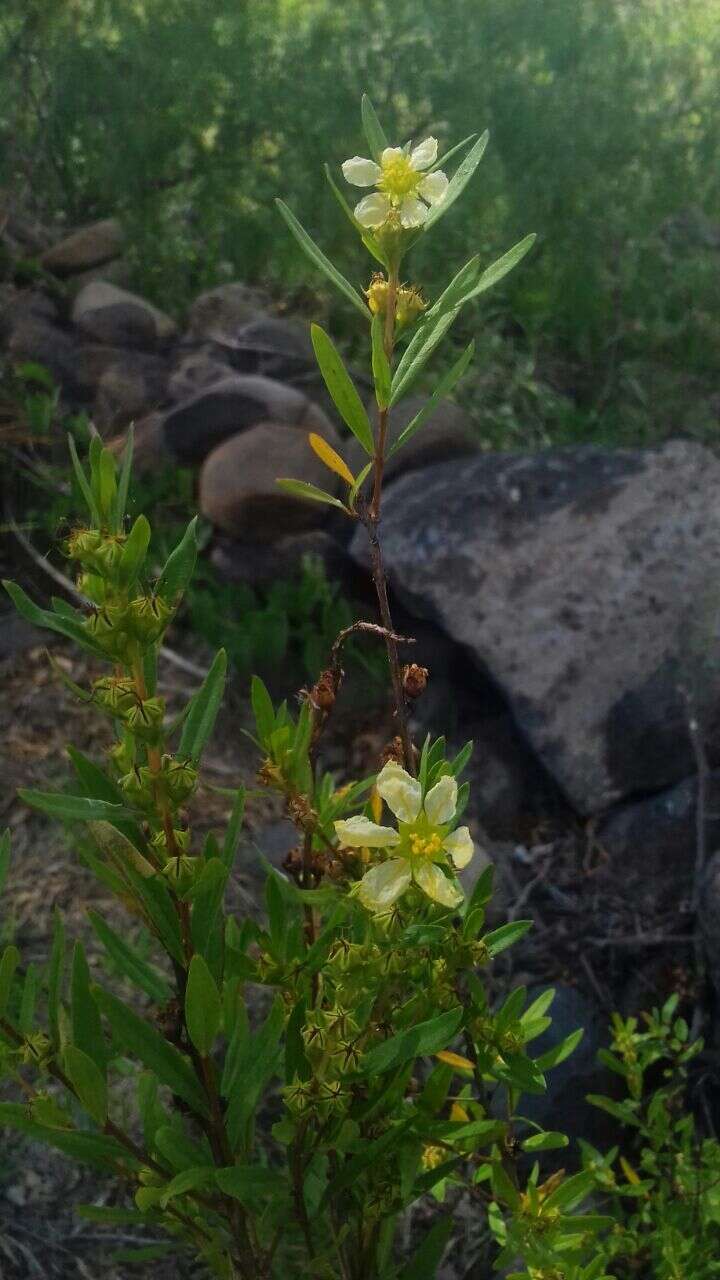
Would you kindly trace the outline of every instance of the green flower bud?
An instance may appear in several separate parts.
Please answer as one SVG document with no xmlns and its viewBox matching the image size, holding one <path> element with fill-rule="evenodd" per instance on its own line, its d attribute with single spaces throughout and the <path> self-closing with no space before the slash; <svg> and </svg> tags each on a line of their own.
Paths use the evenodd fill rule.
<svg viewBox="0 0 720 1280">
<path fill-rule="evenodd" d="M 185 854 L 178 856 L 172 856 L 167 860 L 162 873 L 178 892 L 184 892 L 191 887 L 197 876 L 200 860 L 196 857 Z"/>
<path fill-rule="evenodd" d="M 137 699 L 134 705 L 125 712 L 124 719 L 128 730 L 142 741 L 155 741 L 162 730 L 165 712 L 165 700 L 157 696 L 143 700 Z"/>
<path fill-rule="evenodd" d="M 136 638 L 147 643 L 151 643 L 159 639 L 162 635 L 172 617 L 173 610 L 160 596 L 142 596 L 130 601 L 127 612 L 127 621 L 128 629 Z"/>
<path fill-rule="evenodd" d="M 153 809 L 155 801 L 153 782 L 153 775 L 147 766 L 133 766 L 128 773 L 120 778 L 119 783 L 121 789 L 130 804 L 141 809 Z"/>
<path fill-rule="evenodd" d="M 190 830 L 174 829 L 173 832 L 176 848 L 184 853 L 188 851 L 190 840 Z M 167 855 L 167 837 L 165 831 L 159 831 L 151 838 L 151 846 L 160 856 Z"/>
<path fill-rule="evenodd" d="M 80 561 L 82 563 L 90 563 L 102 542 L 102 535 L 99 530 L 78 528 L 72 532 L 66 541 L 64 549 L 68 558 Z"/>
<path fill-rule="evenodd" d="M 32 1064 L 42 1069 L 48 1064 L 53 1055 L 52 1043 L 42 1031 L 28 1035 L 20 1049 L 20 1054 L 22 1062 L 28 1065 Z"/>
<path fill-rule="evenodd" d="M 103 579 L 99 575 L 89 572 L 85 572 L 78 575 L 77 582 L 78 591 L 89 600 L 98 605 L 102 605 L 106 599 L 106 585 Z"/>
<path fill-rule="evenodd" d="M 121 776 L 128 773 L 133 768 L 135 761 L 135 752 L 134 743 L 126 737 L 112 746 L 108 752 L 108 756 L 117 773 Z"/>
<path fill-rule="evenodd" d="M 93 640 L 108 656 L 116 661 L 122 661 L 127 652 L 128 642 L 125 626 L 126 612 L 122 606 L 106 604 L 90 613 L 84 621 L 83 625 Z"/>
<path fill-rule="evenodd" d="M 305 1112 L 312 1106 L 314 1100 L 312 1082 L 302 1082 L 296 1079 L 293 1083 L 285 1087 L 282 1091 L 284 1100 L 289 1110 L 295 1114 L 301 1114 Z"/>
<path fill-rule="evenodd" d="M 171 801 L 177 805 L 184 803 L 193 792 L 197 784 L 198 774 L 196 770 L 189 761 L 179 761 L 169 754 L 162 757 L 162 775 L 167 796 Z"/>
<path fill-rule="evenodd" d="M 129 710 L 137 701 L 137 691 L 133 680 L 127 677 L 108 676 L 96 680 L 93 685 L 93 697 L 96 704 L 113 715 L 120 715 Z"/>
</svg>

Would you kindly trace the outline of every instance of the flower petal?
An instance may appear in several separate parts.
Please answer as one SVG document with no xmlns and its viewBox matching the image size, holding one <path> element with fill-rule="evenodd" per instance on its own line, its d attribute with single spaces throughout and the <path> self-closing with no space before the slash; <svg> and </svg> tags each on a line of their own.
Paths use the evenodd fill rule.
<svg viewBox="0 0 720 1280">
<path fill-rule="evenodd" d="M 348 183 L 361 187 L 373 186 L 381 175 L 381 170 L 377 163 L 373 160 L 355 156 L 343 163 L 342 168 L 343 175 Z"/>
<path fill-rule="evenodd" d="M 376 781 L 376 790 L 386 802 L 394 815 L 402 822 L 411 823 L 418 817 L 421 807 L 421 786 L 417 779 L 412 778 L 397 762 L 389 761 L 382 769 Z"/>
<path fill-rule="evenodd" d="M 362 199 L 356 206 L 354 212 L 356 219 L 365 227 L 372 228 L 380 226 L 386 221 L 391 209 L 391 203 L 388 197 L 381 193 L 374 193 Z"/>
<path fill-rule="evenodd" d="M 334 824 L 337 835 L 342 843 L 351 847 L 386 848 L 399 844 L 400 839 L 399 833 L 392 828 L 381 826 L 371 821 L 363 815 L 358 815 L 345 820 L 338 820 Z"/>
<path fill-rule="evenodd" d="M 445 196 L 449 183 L 447 176 L 443 171 L 437 170 L 422 179 L 417 188 L 419 195 L 423 197 L 430 205 L 434 205 L 440 202 Z"/>
<path fill-rule="evenodd" d="M 428 861 L 423 861 L 416 865 L 414 871 L 414 879 L 423 892 L 434 901 L 444 906 L 455 907 L 463 900 L 463 894 L 443 873 L 439 866 Z"/>
<path fill-rule="evenodd" d="M 413 169 L 417 171 L 426 169 L 437 160 L 438 144 L 437 140 L 433 137 L 429 137 L 412 150 L 410 157 L 410 163 Z"/>
<path fill-rule="evenodd" d="M 420 226 L 424 223 L 428 214 L 428 208 L 421 200 L 412 195 L 408 195 L 404 197 L 400 206 L 400 220 L 403 227 L 409 229 Z"/>
<path fill-rule="evenodd" d="M 440 825 L 450 821 L 454 816 L 457 806 L 458 787 L 455 778 L 450 775 L 444 775 L 432 789 L 426 795 L 424 807 L 427 818 L 431 825 Z"/>
<path fill-rule="evenodd" d="M 468 865 L 474 855 L 474 845 L 468 826 L 462 826 L 446 837 L 443 843 L 443 848 L 450 856 L 455 867 L 460 870 Z"/>
<path fill-rule="evenodd" d="M 361 902 L 368 909 L 375 912 L 385 910 L 403 894 L 411 882 L 411 870 L 409 862 L 403 857 L 386 861 L 367 872 L 359 884 L 357 892 Z"/>
<path fill-rule="evenodd" d="M 386 147 L 381 154 L 380 162 L 383 169 L 385 169 L 387 165 L 391 164 L 403 156 L 404 152 L 402 147 Z"/>
</svg>

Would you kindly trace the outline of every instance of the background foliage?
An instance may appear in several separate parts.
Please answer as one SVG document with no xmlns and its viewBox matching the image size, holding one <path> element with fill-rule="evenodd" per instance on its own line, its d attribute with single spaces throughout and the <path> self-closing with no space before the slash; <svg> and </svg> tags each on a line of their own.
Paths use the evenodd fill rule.
<svg viewBox="0 0 720 1280">
<path fill-rule="evenodd" d="M 356 103 L 369 88 L 389 134 L 400 139 L 435 131 L 444 146 L 488 125 L 492 140 L 475 195 L 445 223 L 448 258 L 479 250 L 490 260 L 531 227 L 540 235 L 533 257 L 483 311 L 486 364 L 513 382 L 512 415 L 489 374 L 479 387 L 489 444 L 522 444 L 603 434 L 626 441 L 679 428 L 703 434 L 713 425 L 704 400 L 705 383 L 717 366 L 720 331 L 715 285 L 718 249 L 708 222 L 720 212 L 719 117 L 715 102 L 720 33 L 715 0 L 542 0 L 345 0 L 264 0 L 260 3 L 188 0 L 7 0 L 0 23 L 0 181 L 42 196 L 47 214 L 63 213 L 71 224 L 118 212 L 131 227 L 137 286 L 165 306 L 180 312 L 196 291 L 231 276 L 269 285 L 298 302 L 310 276 L 271 209 L 272 196 L 286 195 L 332 258 L 346 229 L 321 175 L 329 151 L 337 163 L 357 150 Z M 426 257 L 417 271 L 432 286 L 445 266 Z M 679 228 L 666 223 L 684 209 Z M 354 274 L 362 280 L 359 249 Z"/>
</svg>

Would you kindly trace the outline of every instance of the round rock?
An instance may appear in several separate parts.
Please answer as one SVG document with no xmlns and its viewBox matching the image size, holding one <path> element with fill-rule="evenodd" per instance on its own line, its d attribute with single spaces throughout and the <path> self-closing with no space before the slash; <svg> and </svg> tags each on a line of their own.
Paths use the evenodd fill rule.
<svg viewBox="0 0 720 1280">
<path fill-rule="evenodd" d="M 72 310 L 72 320 L 82 335 L 90 341 L 125 347 L 143 348 L 166 342 L 175 336 L 177 327 L 171 318 L 139 296 L 105 281 L 95 281 L 85 286 L 76 296 Z"/>
<path fill-rule="evenodd" d="M 48 271 L 61 277 L 67 276 L 99 266 L 118 256 L 124 247 L 125 239 L 122 227 L 116 219 L 112 218 L 96 222 L 79 229 L 47 249 L 41 258 L 41 264 Z"/>
</svg>

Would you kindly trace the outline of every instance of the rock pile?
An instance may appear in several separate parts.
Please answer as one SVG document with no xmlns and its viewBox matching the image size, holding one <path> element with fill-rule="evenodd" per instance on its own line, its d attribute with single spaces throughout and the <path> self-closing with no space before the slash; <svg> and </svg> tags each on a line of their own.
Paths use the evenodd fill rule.
<svg viewBox="0 0 720 1280">
<path fill-rule="evenodd" d="M 448 725 L 479 740 L 477 778 L 487 826 L 515 839 L 523 823 L 536 821 L 538 805 L 551 803 L 592 826 L 631 892 L 680 899 L 692 890 L 695 842 L 696 758 L 687 728 L 691 713 L 700 715 L 714 790 L 720 763 L 720 668 L 718 646 L 720 520 L 714 500 L 720 485 L 720 461 L 692 441 L 675 441 L 655 449 L 614 451 L 581 447 L 528 455 L 478 454 L 473 425 L 456 405 L 445 402 L 388 468 L 383 537 L 391 583 L 406 612 L 401 628 L 415 628 L 431 655 L 436 699 L 426 699 L 426 728 Z M 330 489 L 333 480 L 306 444 L 307 431 L 321 432 L 356 470 L 362 463 L 355 440 L 343 437 L 317 372 L 305 326 L 274 313 L 268 297 L 238 281 L 222 285 L 196 298 L 183 326 L 127 288 L 122 229 L 110 218 L 45 245 L 35 232 L 25 250 L 39 256 L 45 283 L 2 288 L 0 339 L 12 359 L 39 361 L 58 379 L 68 404 L 87 407 L 103 436 L 119 437 L 134 420 L 138 465 L 150 467 L 173 463 L 198 469 L 199 507 L 221 536 L 215 554 L 229 576 L 249 580 L 292 568 L 310 544 L 355 586 L 368 567 L 361 537 L 344 546 L 349 531 L 328 508 L 301 502 L 277 490 L 275 478 L 286 474 Z M 391 430 L 399 432 L 422 403 L 413 400 L 396 411 Z M 720 837 L 715 805 L 708 837 Z"/>
</svg>

